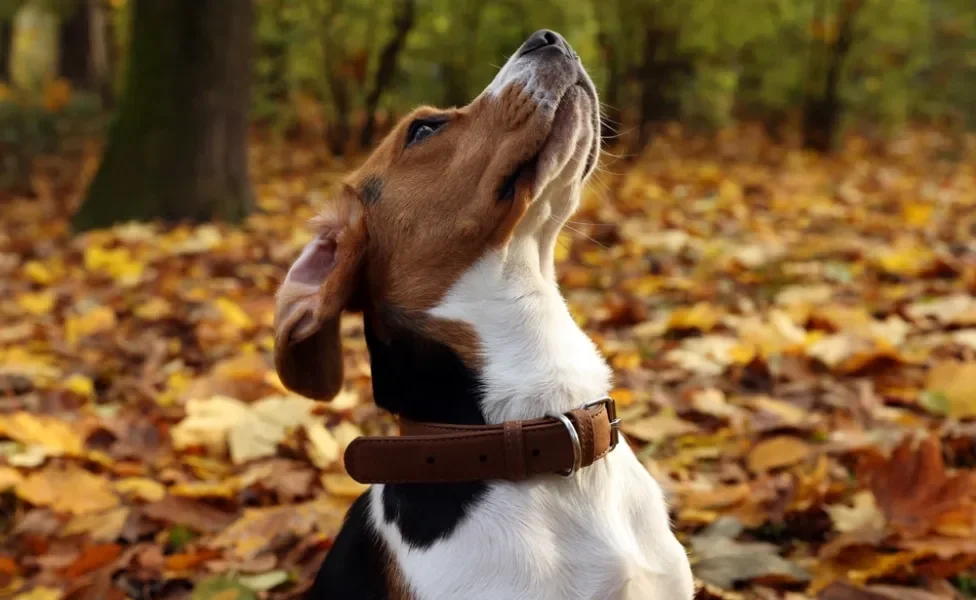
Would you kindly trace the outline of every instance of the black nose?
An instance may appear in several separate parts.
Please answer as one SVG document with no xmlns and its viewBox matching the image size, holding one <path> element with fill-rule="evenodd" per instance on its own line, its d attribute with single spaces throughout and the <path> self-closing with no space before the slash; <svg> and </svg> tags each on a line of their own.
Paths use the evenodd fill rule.
<svg viewBox="0 0 976 600">
<path fill-rule="evenodd" d="M 569 55 L 573 54 L 569 45 L 561 35 L 551 30 L 545 29 L 540 29 L 532 34 L 524 43 L 518 52 L 518 56 L 523 56 L 537 50 L 550 46 L 555 46 L 564 53 Z"/>
</svg>

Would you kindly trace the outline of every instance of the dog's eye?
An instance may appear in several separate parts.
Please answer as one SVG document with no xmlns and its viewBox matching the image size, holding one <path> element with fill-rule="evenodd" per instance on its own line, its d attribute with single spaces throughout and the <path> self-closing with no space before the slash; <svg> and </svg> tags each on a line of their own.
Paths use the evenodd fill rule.
<svg viewBox="0 0 976 600">
<path fill-rule="evenodd" d="M 435 121 L 431 120 L 419 120 L 412 122 L 408 130 L 406 141 L 406 146 L 416 143 L 430 136 L 446 122 L 442 120 Z"/>
</svg>

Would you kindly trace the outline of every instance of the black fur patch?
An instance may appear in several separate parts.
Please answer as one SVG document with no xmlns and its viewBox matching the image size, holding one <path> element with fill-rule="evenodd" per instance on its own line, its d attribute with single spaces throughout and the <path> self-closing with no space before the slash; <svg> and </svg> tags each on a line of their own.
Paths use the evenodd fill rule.
<svg viewBox="0 0 976 600">
<path fill-rule="evenodd" d="M 389 600 L 389 593 L 387 589 L 385 567 L 388 559 L 369 520 L 370 493 L 366 491 L 356 500 L 348 512 L 343 526 L 317 574 L 313 585 L 305 595 L 305 600 L 329 600 L 343 598 L 370 600 Z"/>
<path fill-rule="evenodd" d="M 394 309 L 364 314 L 365 335 L 370 355 L 374 398 L 379 406 L 414 420 L 460 424 L 485 424 L 479 404 L 483 394 L 477 375 L 447 346 L 421 334 L 410 327 L 408 319 Z M 354 503 L 347 516 L 346 521 L 307 595 L 306 600 L 340 599 L 387 600 L 384 551 L 369 520 L 370 495 L 367 491 Z M 400 484 L 384 486 L 382 498 L 384 521 L 395 524 L 406 542 L 416 547 L 425 548 L 450 535 L 488 490 L 485 482 L 448 484 Z"/>
<path fill-rule="evenodd" d="M 479 406 L 483 393 L 477 376 L 451 348 L 410 328 L 409 321 L 395 311 L 364 316 L 365 334 L 371 360 L 372 380 L 375 401 L 379 406 L 413 420 L 457 424 L 484 424 L 485 420 Z M 400 484 L 384 486 L 383 497 L 384 519 L 390 523 L 396 523 L 405 541 L 417 547 L 428 547 L 438 540 L 448 537 L 487 490 L 487 485 L 482 482 L 447 484 Z"/>
<path fill-rule="evenodd" d="M 383 183 L 381 178 L 375 175 L 368 175 L 362 182 L 359 189 L 360 196 L 363 202 L 369 204 L 378 203 L 382 197 Z"/>
</svg>

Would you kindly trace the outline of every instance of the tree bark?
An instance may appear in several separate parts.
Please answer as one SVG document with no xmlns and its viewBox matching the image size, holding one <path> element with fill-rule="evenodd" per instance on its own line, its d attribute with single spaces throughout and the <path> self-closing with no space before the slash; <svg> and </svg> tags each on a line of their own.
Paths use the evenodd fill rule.
<svg viewBox="0 0 976 600">
<path fill-rule="evenodd" d="M 677 48 L 678 31 L 649 28 L 645 32 L 642 61 L 638 69 L 639 78 L 641 85 L 639 107 L 639 128 L 633 151 L 641 151 L 650 141 L 652 126 L 679 118 L 681 107 L 677 92 L 684 78 L 689 76 L 693 69 L 691 60 L 681 54 Z"/>
<path fill-rule="evenodd" d="M 856 17 L 862 5 L 861 0 L 842 0 L 838 15 L 838 33 L 835 42 L 823 49 L 822 58 L 823 65 L 811 63 L 811 72 L 809 77 L 819 79 L 820 75 L 818 67 L 824 69 L 822 90 L 811 89 L 808 85 L 808 94 L 804 104 L 802 128 L 803 143 L 805 147 L 822 153 L 828 152 L 833 148 L 844 107 L 840 94 L 840 86 L 843 67 L 854 43 L 854 26 Z M 822 6 L 818 4 L 818 8 L 823 12 Z"/>
<path fill-rule="evenodd" d="M 106 11 L 103 0 L 88 0 L 86 7 L 89 13 L 89 44 L 90 52 L 88 58 L 91 80 L 91 84 L 99 94 L 103 107 L 109 108 L 113 105 L 114 97 L 109 54 L 108 29 Z"/>
<path fill-rule="evenodd" d="M 8 80 L 10 76 L 9 69 L 9 64 L 11 53 L 11 49 L 12 27 L 10 22 L 0 21 L 0 80 Z"/>
<path fill-rule="evenodd" d="M 380 56 L 380 62 L 372 86 L 365 100 L 366 121 L 360 135 L 360 146 L 364 148 L 371 144 L 375 129 L 376 113 L 382 95 L 390 84 L 396 71 L 398 57 L 415 22 L 415 0 L 402 0 L 399 11 L 394 18 L 394 34 L 383 49 Z"/>
<path fill-rule="evenodd" d="M 249 101 L 252 8 L 250 0 L 134 0 L 132 7 L 131 41 L 125 85 L 117 115 L 110 129 L 106 150 L 83 205 L 73 219 L 76 230 L 104 227 L 121 221 L 160 219 L 170 222 L 218 220 L 239 221 L 253 208 L 247 165 L 247 116 Z"/>
<path fill-rule="evenodd" d="M 68 80 L 76 88 L 86 89 L 91 87 L 93 80 L 90 73 L 88 57 L 90 53 L 90 14 L 86 3 L 78 3 L 69 17 L 61 22 L 60 41 L 60 75 Z"/>
</svg>

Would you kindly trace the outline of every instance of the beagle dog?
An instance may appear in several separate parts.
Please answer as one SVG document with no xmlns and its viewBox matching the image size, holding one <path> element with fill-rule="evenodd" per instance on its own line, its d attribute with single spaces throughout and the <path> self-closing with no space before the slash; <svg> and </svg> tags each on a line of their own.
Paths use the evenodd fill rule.
<svg viewBox="0 0 976 600">
<path fill-rule="evenodd" d="M 529 37 L 476 99 L 462 108 L 421 107 L 400 122 L 333 196 L 313 223 L 315 235 L 291 266 L 276 297 L 276 367 L 284 384 L 296 393 L 328 401 L 341 389 L 343 372 L 339 326 L 342 311 L 362 312 L 376 404 L 401 418 L 418 435 L 357 441 L 346 451 L 346 466 L 354 478 L 374 483 L 352 506 L 306 598 L 312 599 L 429 600 L 690 600 L 695 590 L 687 554 L 672 531 L 662 490 L 625 443 L 608 443 L 616 422 L 606 408 L 611 372 L 597 348 L 573 320 L 557 285 L 553 254 L 558 232 L 578 205 L 583 186 L 596 167 L 600 150 L 599 106 L 595 87 L 575 52 L 560 34 L 542 29 Z"/>
</svg>

